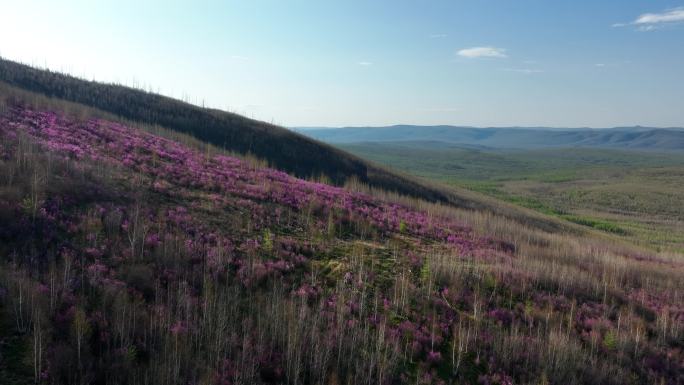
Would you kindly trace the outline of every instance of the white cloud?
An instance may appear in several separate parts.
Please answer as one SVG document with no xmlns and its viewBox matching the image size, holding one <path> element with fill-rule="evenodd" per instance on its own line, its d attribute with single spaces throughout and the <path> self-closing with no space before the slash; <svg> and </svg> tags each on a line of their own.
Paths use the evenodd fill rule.
<svg viewBox="0 0 684 385">
<path fill-rule="evenodd" d="M 638 25 L 649 24 L 672 23 L 684 22 L 684 7 L 672 9 L 662 13 L 649 13 L 643 14 L 636 19 L 632 24 Z"/>
<path fill-rule="evenodd" d="M 456 53 L 460 56 L 468 58 L 506 58 L 505 49 L 498 48 L 494 47 L 473 47 L 471 48 L 461 49 Z"/>
<path fill-rule="evenodd" d="M 358 65 L 363 66 L 370 66 L 374 64 L 371 62 L 365 61 L 361 61 L 357 63 Z"/>
<path fill-rule="evenodd" d="M 639 16 L 633 21 L 629 23 L 616 23 L 611 26 L 616 27 L 636 26 L 637 30 L 645 32 L 655 30 L 661 28 L 662 26 L 680 23 L 684 23 L 684 7 L 677 7 L 679 8 L 670 9 L 660 13 L 646 13 Z"/>
<path fill-rule="evenodd" d="M 595 66 L 598 67 L 604 67 L 607 65 L 604 63 L 596 63 Z"/>
<path fill-rule="evenodd" d="M 433 39 L 445 38 L 449 35 L 445 34 L 433 34 L 428 36 Z"/>
</svg>

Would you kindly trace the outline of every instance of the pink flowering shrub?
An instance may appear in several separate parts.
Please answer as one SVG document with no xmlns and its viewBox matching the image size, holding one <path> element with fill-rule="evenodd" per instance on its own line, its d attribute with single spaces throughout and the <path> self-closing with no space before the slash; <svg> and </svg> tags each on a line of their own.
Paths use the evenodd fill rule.
<svg viewBox="0 0 684 385">
<path fill-rule="evenodd" d="M 539 383 L 548 378 L 553 383 L 617 383 L 626 377 L 645 382 L 675 383 L 683 372 L 681 294 L 634 287 L 628 291 L 572 290 L 553 282 L 534 280 L 531 273 L 513 265 L 517 250 L 514 244 L 478 234 L 454 219 L 337 187 L 298 179 L 277 170 L 255 166 L 246 160 L 191 146 L 116 122 L 97 119 L 79 121 L 54 113 L 15 106 L 0 119 L 0 168 L 23 167 L 11 186 L 5 177 L 0 195 L 0 309 L 15 309 L 16 323 L 36 347 L 34 381 L 41 383 L 129 383 L 136 381 L 167 383 L 445 383 L 498 384 Z M 557 352 L 555 339 L 562 339 L 570 355 Z M 45 182 L 38 189 L 30 180 L 34 174 Z M 649 264 L 651 259 L 636 254 L 630 259 Z M 33 156 L 36 166 L 21 163 Z"/>
</svg>

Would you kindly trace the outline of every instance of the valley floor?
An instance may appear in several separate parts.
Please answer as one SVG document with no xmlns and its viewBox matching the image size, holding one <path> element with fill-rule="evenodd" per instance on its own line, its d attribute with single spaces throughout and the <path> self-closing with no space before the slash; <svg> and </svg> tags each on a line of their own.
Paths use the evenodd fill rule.
<svg viewBox="0 0 684 385">
<path fill-rule="evenodd" d="M 360 156 L 387 166 L 449 185 L 470 189 L 493 197 L 592 228 L 656 250 L 684 254 L 684 155 L 674 152 L 665 153 L 604 149 L 497 150 L 476 149 L 443 145 L 439 147 L 430 146 L 423 143 L 396 143 L 371 143 L 342 145 L 341 147 Z"/>
</svg>

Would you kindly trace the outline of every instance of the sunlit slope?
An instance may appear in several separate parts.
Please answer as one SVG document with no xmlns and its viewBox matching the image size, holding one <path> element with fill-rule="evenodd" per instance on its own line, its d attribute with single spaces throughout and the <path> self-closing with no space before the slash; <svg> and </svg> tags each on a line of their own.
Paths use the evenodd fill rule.
<svg viewBox="0 0 684 385">
<path fill-rule="evenodd" d="M 58 111 L 9 105 L 0 120 L 0 312 L 4 327 L 0 332 L 2 357 L 16 357 L 0 363 L 0 376 L 16 383 L 130 383 L 134 382 L 244 384 L 303 383 L 495 383 L 584 383 L 588 384 L 675 383 L 683 376 L 682 261 L 644 253 L 592 238 L 573 238 L 531 231 L 510 222 L 478 220 L 443 206 L 399 201 L 302 180 L 187 139 L 186 143 L 106 119 L 75 119 Z"/>
<path fill-rule="evenodd" d="M 550 231 L 576 231 L 561 222 L 460 189 L 448 188 L 406 175 L 366 161 L 343 151 L 283 128 L 222 111 L 207 109 L 159 95 L 127 87 L 82 80 L 69 76 L 0 59 L 0 94 L 7 98 L 20 98 L 38 99 L 48 96 L 53 101 L 77 102 L 74 108 L 79 109 L 84 105 L 85 115 L 98 115 L 101 110 L 116 119 L 123 119 L 148 125 L 156 125 L 190 135 L 224 149 L 241 154 L 251 154 L 268 163 L 272 167 L 305 178 L 324 178 L 338 185 L 351 182 L 364 184 L 374 189 L 393 192 L 433 202 L 438 202 L 470 210 L 491 212 L 531 226 Z"/>
</svg>

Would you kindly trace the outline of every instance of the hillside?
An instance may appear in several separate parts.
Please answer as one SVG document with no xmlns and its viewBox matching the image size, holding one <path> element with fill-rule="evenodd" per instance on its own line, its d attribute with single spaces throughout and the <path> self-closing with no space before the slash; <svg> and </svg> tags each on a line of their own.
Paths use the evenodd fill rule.
<svg viewBox="0 0 684 385">
<path fill-rule="evenodd" d="M 167 97 L 127 87 L 84 80 L 47 70 L 37 69 L 0 58 L 0 99 L 38 101 L 45 105 L 57 105 L 61 108 L 73 109 L 77 115 L 98 116 L 151 126 L 160 126 L 176 132 L 186 134 L 231 152 L 253 155 L 275 168 L 303 178 L 326 179 L 337 185 L 361 183 L 371 188 L 480 212 L 484 211 L 503 216 L 526 225 L 553 231 L 578 231 L 560 222 L 519 209 L 459 188 L 447 188 L 392 171 L 325 144 L 283 128 L 222 111 L 206 109 Z"/>
<path fill-rule="evenodd" d="M 296 131 L 327 143 L 344 144 L 372 142 L 442 142 L 465 145 L 502 148 L 580 147 L 680 151 L 684 150 L 684 131 L 680 128 L 668 128 L 627 127 L 604 129 L 589 129 L 585 128 L 565 129 L 510 127 L 512 128 L 483 128 L 448 126 L 420 126 L 398 125 L 400 126 L 378 127 L 318 128 L 303 128 Z"/>
<path fill-rule="evenodd" d="M 679 383 L 683 377 L 682 261 L 642 253 L 598 239 L 576 240 L 493 221 L 486 233 L 480 225 L 491 220 L 416 201 L 399 202 L 300 179 L 224 154 L 220 149 L 186 138 L 187 144 L 116 122 L 90 118 L 81 121 L 57 111 L 37 110 L 27 105 L 9 104 L 0 120 L 0 321 L 0 376 L 10 383 L 211 383 L 215 384 L 338 383 L 532 383 Z"/>
<path fill-rule="evenodd" d="M 3 1 L 0 6 L 0 385 L 684 385 L 684 32 L 684 1 L 391 1 L 28 1 Z"/>
<path fill-rule="evenodd" d="M 436 201 L 447 201 L 448 197 L 441 191 L 427 187 L 404 176 L 391 173 L 363 161 L 349 154 L 281 127 L 218 110 L 204 108 L 167 97 L 124 86 L 87 81 L 59 73 L 35 68 L 0 58 L 0 82 L 45 96 L 77 103 L 135 122 L 160 126 L 193 136 L 201 140 L 240 154 L 251 154 L 266 161 L 274 167 L 304 178 L 323 176 L 340 185 L 350 180 L 355 179 L 375 187 Z"/>
</svg>

